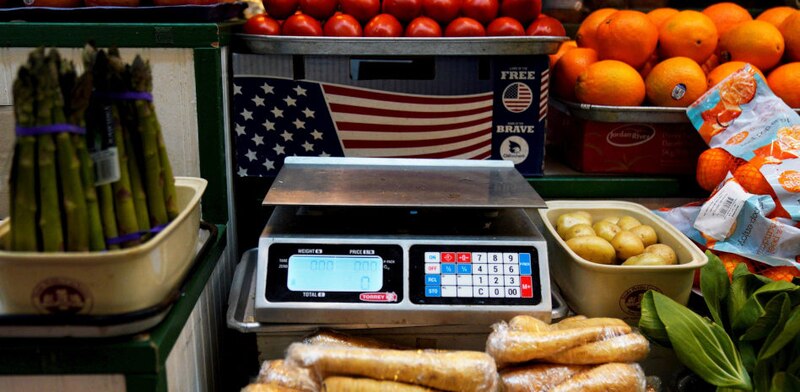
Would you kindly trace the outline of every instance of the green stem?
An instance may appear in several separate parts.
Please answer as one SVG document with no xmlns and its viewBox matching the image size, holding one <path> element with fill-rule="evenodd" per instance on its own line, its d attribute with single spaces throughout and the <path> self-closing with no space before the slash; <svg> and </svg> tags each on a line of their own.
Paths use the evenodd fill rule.
<svg viewBox="0 0 800 392">
<path fill-rule="evenodd" d="M 92 251 L 101 251 L 106 249 L 105 239 L 98 200 L 98 197 L 95 185 L 94 164 L 88 153 L 83 135 L 73 135 L 74 143 L 78 157 L 81 163 L 81 178 L 84 189 L 88 219 L 89 229 L 89 249 Z"/>
<path fill-rule="evenodd" d="M 119 162 L 120 175 L 120 179 L 112 184 L 114 193 L 115 207 L 117 215 L 117 222 L 120 236 L 139 232 L 139 229 L 136 212 L 131 190 L 130 174 L 128 168 L 128 157 L 118 111 L 117 107 L 111 107 L 114 124 L 114 132 Z M 125 247 L 134 246 L 142 241 L 131 241 L 123 244 Z"/>
</svg>

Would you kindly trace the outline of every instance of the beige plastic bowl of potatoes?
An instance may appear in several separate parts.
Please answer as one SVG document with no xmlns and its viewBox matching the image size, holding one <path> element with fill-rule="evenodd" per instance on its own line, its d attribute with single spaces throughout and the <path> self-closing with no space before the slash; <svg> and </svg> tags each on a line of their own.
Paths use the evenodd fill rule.
<svg viewBox="0 0 800 392">
<path fill-rule="evenodd" d="M 544 226 L 543 234 L 547 240 L 551 276 L 560 289 L 569 306 L 575 313 L 593 317 L 619 317 L 631 323 L 639 322 L 641 297 L 648 290 L 656 290 L 685 305 L 689 299 L 695 270 L 706 264 L 707 259 L 703 252 L 686 237 L 671 225 L 640 204 L 620 201 L 572 201 L 548 201 L 546 209 L 539 210 Z M 585 226 L 573 227 L 578 224 L 586 224 L 587 216 L 591 223 L 590 230 L 600 230 L 590 239 L 591 233 Z M 658 245 L 644 251 L 654 232 Z M 675 260 L 669 261 L 669 253 L 663 245 L 668 246 L 674 253 Z M 561 237 L 578 236 L 568 241 Z"/>
</svg>

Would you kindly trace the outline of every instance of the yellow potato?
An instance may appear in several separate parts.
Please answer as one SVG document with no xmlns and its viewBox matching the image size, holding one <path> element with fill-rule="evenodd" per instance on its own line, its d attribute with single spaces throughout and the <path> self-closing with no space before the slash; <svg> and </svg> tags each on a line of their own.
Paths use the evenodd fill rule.
<svg viewBox="0 0 800 392">
<path fill-rule="evenodd" d="M 618 258 L 622 260 L 626 260 L 631 257 L 643 253 L 644 249 L 644 245 L 639 237 L 631 232 L 623 230 L 616 235 L 611 241 L 611 244 L 615 250 Z"/>
<path fill-rule="evenodd" d="M 590 222 L 593 220 L 592 214 L 587 211 L 580 210 L 578 211 L 571 212 L 574 214 L 580 216 L 582 216 Z"/>
<path fill-rule="evenodd" d="M 556 224 L 556 228 L 558 233 L 560 237 L 564 238 L 566 230 L 573 226 L 577 224 L 586 224 L 592 226 L 591 217 L 587 217 L 583 214 L 579 212 L 571 212 L 560 215 L 557 219 Z"/>
<path fill-rule="evenodd" d="M 610 217 L 606 217 L 600 220 L 602 222 L 604 221 L 612 223 L 616 225 L 617 223 L 618 225 L 619 218 L 620 220 L 619 216 L 608 216 Z"/>
<path fill-rule="evenodd" d="M 646 253 L 654 253 L 659 255 L 665 260 L 667 264 L 677 264 L 678 262 L 676 254 L 672 248 L 668 245 L 664 244 L 655 244 L 646 247 L 644 251 Z"/>
<path fill-rule="evenodd" d="M 646 225 L 640 225 L 628 230 L 640 237 L 645 247 L 658 243 L 658 238 L 657 234 L 654 229 L 650 226 Z"/>
<path fill-rule="evenodd" d="M 635 218 L 634 217 L 625 215 L 625 216 L 620 217 L 618 222 L 617 223 L 618 226 L 623 230 L 629 230 L 634 227 L 641 225 L 641 222 L 639 221 Z"/>
<path fill-rule="evenodd" d="M 635 265 L 639 266 L 654 265 L 666 265 L 670 264 L 659 254 L 655 253 L 643 253 L 631 257 L 625 260 L 621 265 Z"/>
<path fill-rule="evenodd" d="M 592 262 L 604 264 L 612 264 L 615 262 L 616 254 L 614 247 L 607 241 L 600 237 L 594 236 L 583 236 L 579 237 L 574 237 L 566 242 L 568 247 L 581 257 Z"/>
<path fill-rule="evenodd" d="M 622 230 L 620 227 L 609 221 L 603 220 L 598 222 L 593 225 L 593 229 L 597 236 L 605 239 L 610 242 L 613 237 Z"/>
<path fill-rule="evenodd" d="M 564 240 L 568 240 L 575 237 L 586 236 L 594 236 L 595 232 L 591 226 L 586 224 L 580 223 L 582 224 L 577 224 L 572 226 L 565 231 L 564 236 Z"/>
</svg>

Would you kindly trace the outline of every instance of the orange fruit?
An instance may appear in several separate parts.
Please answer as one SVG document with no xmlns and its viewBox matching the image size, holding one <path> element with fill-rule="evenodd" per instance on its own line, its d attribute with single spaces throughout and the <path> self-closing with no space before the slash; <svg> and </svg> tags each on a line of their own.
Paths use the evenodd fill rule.
<svg viewBox="0 0 800 392">
<path fill-rule="evenodd" d="M 749 12 L 744 8 L 737 4 L 730 2 L 724 2 L 711 5 L 701 11 L 713 21 L 717 28 L 718 34 L 721 36 L 734 27 L 743 22 L 749 21 L 753 19 Z"/>
<path fill-rule="evenodd" d="M 785 40 L 786 48 L 786 58 L 790 61 L 800 61 L 800 11 L 796 11 L 796 12 L 787 17 L 781 25 L 780 30 Z"/>
<path fill-rule="evenodd" d="M 700 65 L 704 72 L 707 74 L 713 70 L 715 68 L 720 65 L 719 57 L 715 54 L 710 55 L 707 60 Z"/>
<path fill-rule="evenodd" d="M 642 66 L 650 57 L 654 53 L 658 43 L 658 28 L 644 13 L 632 10 L 623 10 L 615 13 L 606 18 L 597 28 L 595 35 L 597 40 L 597 51 L 600 58 L 623 61 L 635 68 Z"/>
<path fill-rule="evenodd" d="M 597 43 L 595 35 L 598 26 L 610 15 L 618 11 L 616 8 L 601 8 L 590 13 L 583 21 L 579 27 L 575 35 L 578 46 L 591 48 L 597 50 Z"/>
<path fill-rule="evenodd" d="M 645 97 L 645 84 L 638 72 L 631 66 L 623 62 L 615 60 L 603 60 L 590 65 L 584 72 L 579 75 L 575 88 L 575 93 L 578 100 L 583 103 L 616 106 L 636 106 L 641 105 Z"/>
<path fill-rule="evenodd" d="M 793 108 L 800 108 L 800 62 L 794 62 L 780 66 L 771 72 L 766 79 L 771 90 L 788 105 Z"/>
<path fill-rule="evenodd" d="M 553 86 L 555 94 L 560 97 L 572 101 L 576 101 L 575 90 L 575 86 L 579 75 L 590 65 L 598 61 L 598 57 L 596 51 L 590 48 L 577 48 L 571 50 L 564 54 L 556 64 L 553 71 Z"/>
<path fill-rule="evenodd" d="M 763 21 L 749 21 L 740 24 L 722 35 L 719 44 L 723 60 L 742 61 L 749 62 L 764 71 L 769 70 L 779 63 L 784 52 L 784 39 L 777 27 Z"/>
<path fill-rule="evenodd" d="M 717 255 L 722 262 L 730 279 L 732 279 L 732 275 L 734 271 L 739 264 L 744 264 L 751 273 L 755 272 L 754 262 L 747 258 L 736 254 L 731 253 L 719 252 Z"/>
<path fill-rule="evenodd" d="M 752 194 L 767 195 L 772 194 L 772 188 L 767 181 L 756 165 L 749 162 L 741 165 L 737 168 L 733 174 L 738 183 L 748 192 Z"/>
<path fill-rule="evenodd" d="M 710 18 L 700 12 L 688 10 L 679 12 L 666 20 L 659 30 L 659 50 L 662 57 L 674 57 L 681 56 L 690 58 L 698 63 L 702 63 L 714 52 L 719 38 L 716 27 Z"/>
<path fill-rule="evenodd" d="M 796 267 L 792 266 L 779 266 L 775 267 L 772 267 L 762 271 L 760 275 L 764 276 L 776 281 L 781 280 L 789 282 L 793 282 L 792 281 L 794 277 L 800 277 L 800 272 Z"/>
<path fill-rule="evenodd" d="M 698 157 L 696 179 L 698 184 L 705 190 L 711 192 L 724 180 L 728 172 L 733 172 L 742 161 L 738 159 L 722 148 L 709 148 L 701 153 Z"/>
<path fill-rule="evenodd" d="M 693 60 L 687 57 L 672 57 L 657 64 L 648 75 L 645 81 L 647 98 L 650 103 L 656 106 L 687 107 L 703 94 L 707 89 L 706 75 L 698 64 Z"/>
<path fill-rule="evenodd" d="M 646 14 L 659 29 L 667 19 L 672 16 L 680 12 L 676 9 L 672 8 L 668 8 L 657 8 L 650 11 Z"/>
<path fill-rule="evenodd" d="M 714 86 L 731 74 L 743 68 L 748 63 L 741 61 L 731 61 L 719 65 L 709 72 L 707 76 L 707 85 L 709 89 Z M 752 69 L 753 69 L 763 78 L 765 78 L 764 74 L 756 67 L 750 64 Z"/>
<path fill-rule="evenodd" d="M 637 69 L 642 78 L 645 79 L 660 60 L 657 53 L 653 53 L 646 63 Z"/>
<path fill-rule="evenodd" d="M 775 7 L 765 10 L 755 19 L 767 22 L 777 27 L 780 27 L 787 17 L 797 11 L 795 8 L 787 6 L 782 6 L 778 7 Z"/>
<path fill-rule="evenodd" d="M 570 40 L 561 43 L 557 52 L 554 54 L 549 55 L 550 61 L 550 69 L 553 69 L 554 65 L 558 60 L 562 56 L 568 51 L 572 49 L 577 48 L 577 44 L 575 40 Z"/>
</svg>

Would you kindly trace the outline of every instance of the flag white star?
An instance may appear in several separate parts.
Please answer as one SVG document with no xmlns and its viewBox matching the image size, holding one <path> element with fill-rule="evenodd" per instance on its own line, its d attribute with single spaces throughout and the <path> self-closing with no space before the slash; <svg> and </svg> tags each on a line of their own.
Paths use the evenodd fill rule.
<svg viewBox="0 0 800 392">
<path fill-rule="evenodd" d="M 322 151 L 319 156 L 322 157 L 330 157 L 331 155 L 323 151 Z"/>
<path fill-rule="evenodd" d="M 253 119 L 252 112 L 247 110 L 248 109 L 243 109 L 243 110 L 241 113 L 241 114 L 245 120 L 251 120 Z"/>
<path fill-rule="evenodd" d="M 274 92 L 274 87 L 265 82 L 261 87 L 265 94 L 269 94 Z"/>
<path fill-rule="evenodd" d="M 293 140 L 293 135 L 286 130 L 284 130 L 284 132 L 279 136 L 281 136 L 285 139 L 284 140 L 288 142 L 288 141 Z"/>
<path fill-rule="evenodd" d="M 307 152 L 313 151 L 314 147 L 315 146 L 307 141 L 303 143 L 302 146 Z"/>
<path fill-rule="evenodd" d="M 251 162 L 257 159 L 257 155 L 256 152 L 248 149 L 248 153 L 244 155 L 246 155 L 246 156 Z"/>
<path fill-rule="evenodd" d="M 298 130 L 301 129 L 305 129 L 305 122 L 302 121 L 298 119 L 296 119 L 293 123 Z"/>
<path fill-rule="evenodd" d="M 316 113 L 308 108 L 307 108 L 302 111 L 308 119 L 309 118 L 314 118 L 314 113 Z"/>
<path fill-rule="evenodd" d="M 307 90 L 298 85 L 293 89 L 299 97 L 300 96 L 306 96 L 306 92 Z"/>
<path fill-rule="evenodd" d="M 242 87 L 235 84 L 233 85 L 234 89 L 234 95 L 241 95 L 242 93 Z"/>
<path fill-rule="evenodd" d="M 323 137 L 323 133 L 322 133 L 315 129 L 315 130 L 310 133 L 314 140 L 321 140 Z"/>
<path fill-rule="evenodd" d="M 263 137 L 259 135 L 254 135 L 254 136 L 251 140 L 254 142 L 255 146 L 260 146 L 258 145 L 264 144 L 263 139 Z"/>
<path fill-rule="evenodd" d="M 257 95 L 256 94 L 252 100 L 254 103 L 256 107 L 263 106 L 265 106 L 264 101 L 264 99 Z"/>
<path fill-rule="evenodd" d="M 271 112 L 275 118 L 279 118 L 283 117 L 283 111 L 280 109 L 276 107 L 274 107 L 271 111 Z"/>
<path fill-rule="evenodd" d="M 275 170 L 274 161 L 267 159 L 266 159 L 263 164 L 263 166 L 265 166 L 267 170 Z"/>
<path fill-rule="evenodd" d="M 296 99 L 292 98 L 291 96 L 287 96 L 284 100 L 287 106 L 296 106 Z"/>
<path fill-rule="evenodd" d="M 241 125 L 237 124 L 235 124 L 235 131 L 239 137 L 245 135 L 245 127 Z"/>
<path fill-rule="evenodd" d="M 247 169 L 240 167 L 238 171 L 238 175 L 241 177 L 244 177 L 248 175 L 247 170 Z"/>
<path fill-rule="evenodd" d="M 276 153 L 276 155 L 279 155 L 284 154 L 285 156 L 285 147 L 276 144 L 274 148 L 273 149 Z"/>
<path fill-rule="evenodd" d="M 275 130 L 275 123 L 271 122 L 268 120 L 267 120 L 262 124 L 266 130 L 267 131 L 271 131 Z"/>
</svg>

